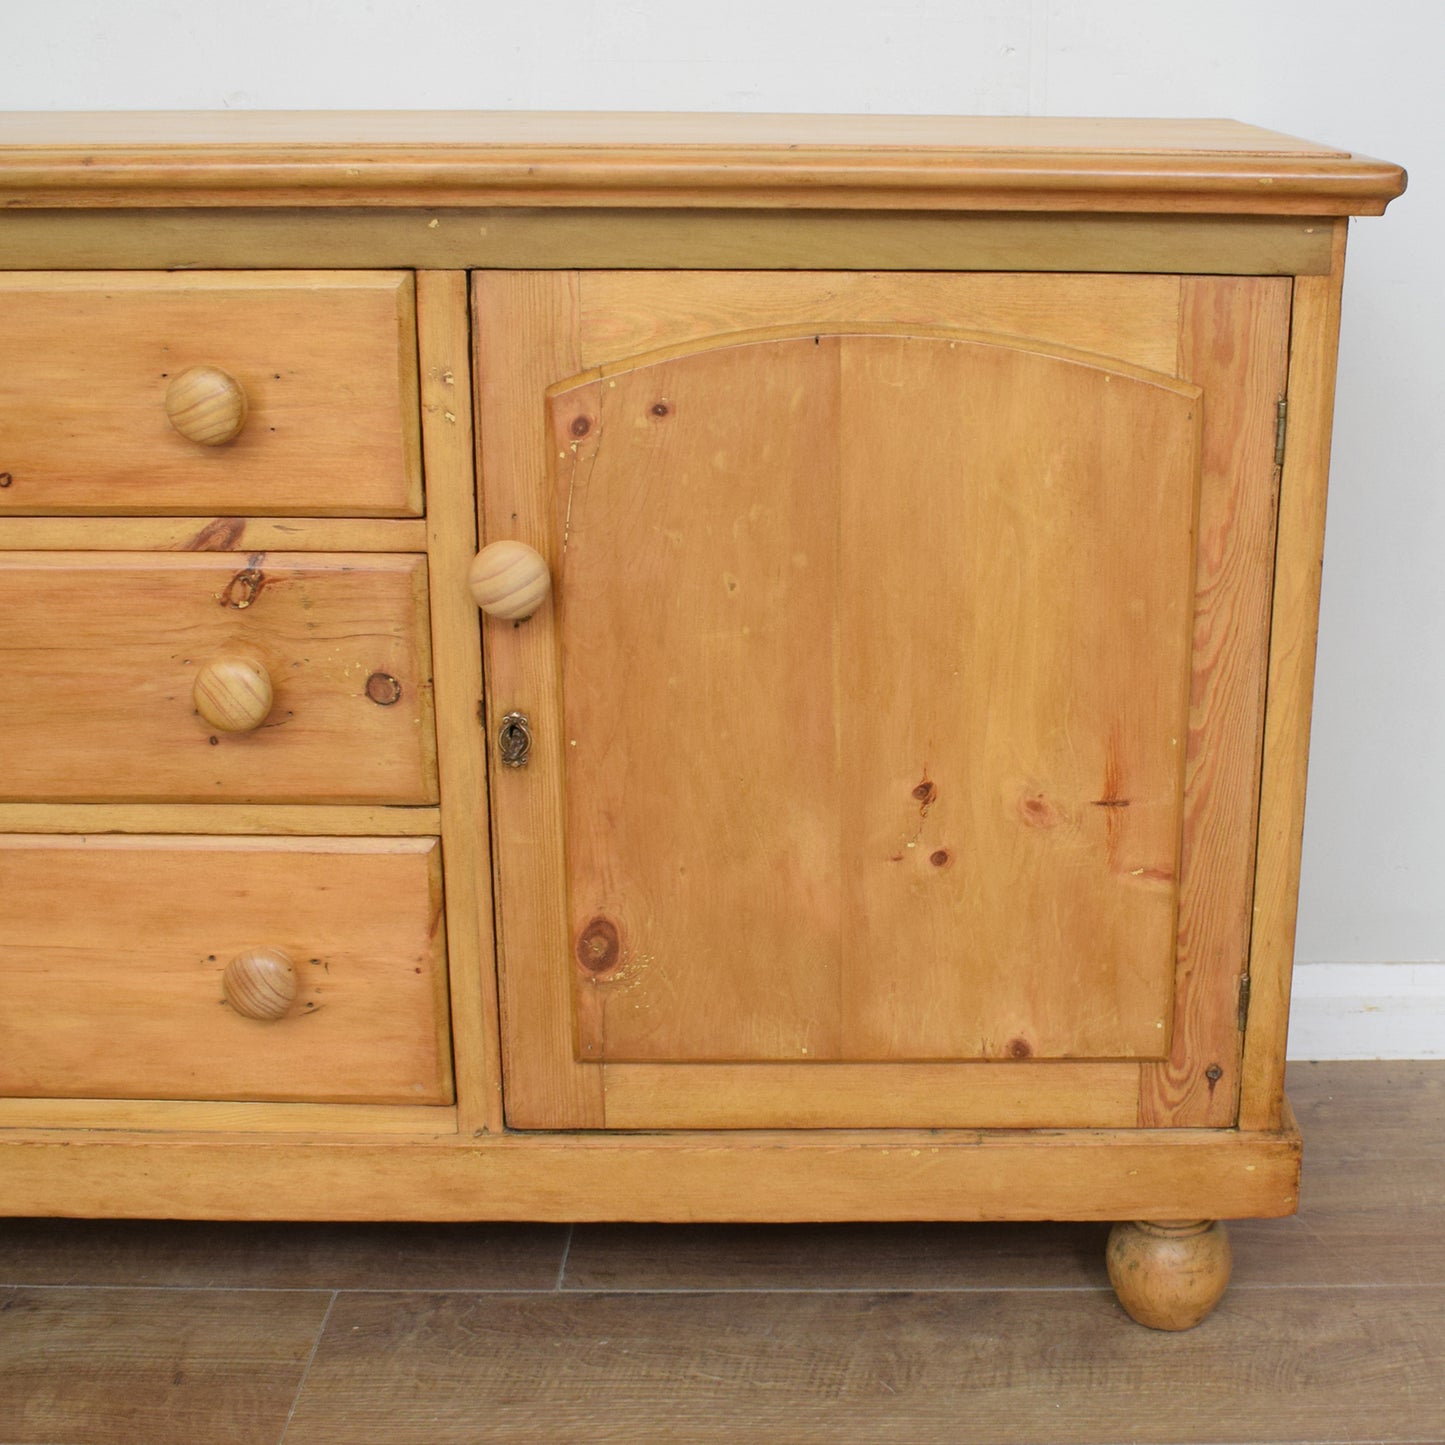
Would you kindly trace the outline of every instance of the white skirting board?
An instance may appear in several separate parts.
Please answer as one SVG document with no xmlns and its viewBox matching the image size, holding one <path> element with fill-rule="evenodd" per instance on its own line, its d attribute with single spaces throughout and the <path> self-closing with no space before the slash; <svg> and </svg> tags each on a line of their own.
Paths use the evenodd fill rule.
<svg viewBox="0 0 1445 1445">
<path fill-rule="evenodd" d="M 1422 963 L 1298 963 L 1294 971 L 1288 1050 L 1290 1060 L 1445 1059 L 1445 962 Z"/>
</svg>

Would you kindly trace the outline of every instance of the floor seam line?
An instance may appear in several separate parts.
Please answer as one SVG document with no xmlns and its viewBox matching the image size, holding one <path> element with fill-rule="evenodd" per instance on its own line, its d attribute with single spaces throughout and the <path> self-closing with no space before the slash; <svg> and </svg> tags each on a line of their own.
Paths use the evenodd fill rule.
<svg viewBox="0 0 1445 1445">
<path fill-rule="evenodd" d="M 569 1225 L 564 1243 L 555 1284 L 554 1293 L 563 1291 L 566 1271 L 576 1227 L 575 1223 Z"/>
<path fill-rule="evenodd" d="M 405 1295 L 530 1296 L 552 1293 L 614 1295 L 657 1294 L 715 1294 L 910 1295 L 1096 1293 L 1111 1291 L 1108 1283 L 1063 1285 L 918 1285 L 795 1286 L 777 1285 L 735 1286 L 702 1284 L 671 1286 L 627 1285 L 599 1286 L 573 1285 L 562 1288 L 560 1270 L 557 1281 L 548 1286 L 457 1286 L 423 1287 L 403 1285 L 301 1286 L 264 1286 L 30 1283 L 0 1283 L 4 1290 L 230 1294 L 269 1293 L 330 1295 L 332 1306 L 339 1295 Z M 1233 1280 L 1229 1292 L 1348 1290 L 1360 1291 L 1377 1290 L 1445 1291 L 1445 1281 L 1337 1281 L 1303 1282 Z"/>
<path fill-rule="evenodd" d="M 339 1291 L 333 1289 L 325 1312 L 319 1325 L 309 1354 L 299 1380 L 279 1438 L 276 1445 L 285 1445 L 285 1441 L 325 1333 L 339 1296 Z"/>
</svg>

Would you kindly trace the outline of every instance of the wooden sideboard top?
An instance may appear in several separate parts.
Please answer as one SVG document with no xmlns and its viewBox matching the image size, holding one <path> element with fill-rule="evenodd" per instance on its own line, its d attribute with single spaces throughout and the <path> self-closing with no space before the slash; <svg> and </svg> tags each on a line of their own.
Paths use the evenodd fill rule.
<svg viewBox="0 0 1445 1445">
<path fill-rule="evenodd" d="M 0 113 L 0 206 L 15 208 L 345 206 L 679 207 L 1310 215 L 1379 214 L 1405 187 L 1404 171 L 1394 165 L 1228 120 L 622 113 L 222 111 Z"/>
</svg>

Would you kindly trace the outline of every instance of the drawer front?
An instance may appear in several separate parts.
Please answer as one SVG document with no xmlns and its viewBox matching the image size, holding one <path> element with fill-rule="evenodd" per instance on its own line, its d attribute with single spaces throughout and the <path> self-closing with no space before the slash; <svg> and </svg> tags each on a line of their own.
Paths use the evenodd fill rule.
<svg viewBox="0 0 1445 1445">
<path fill-rule="evenodd" d="M 26 274 L 0 278 L 0 514 L 131 513 L 167 514 L 414 515 L 421 511 L 413 280 L 408 273 Z M 220 440 L 240 418 L 244 396 L 244 418 L 233 440 Z M 225 376 L 187 376 L 195 368 L 212 368 Z"/>
<path fill-rule="evenodd" d="M 0 797 L 6 800 L 429 803 L 437 800 L 424 558 L 411 555 L 0 553 L 0 673 L 7 681 L 7 705 L 0 709 Z"/>
<path fill-rule="evenodd" d="M 452 1100 L 445 1000 L 439 847 L 435 839 L 35 838 L 0 836 L 0 1093 L 15 1096 L 165 1098 L 444 1104 Z M 280 1017 L 249 1017 L 285 1001 L 285 971 L 255 965 L 261 951 L 289 958 L 294 996 Z"/>
</svg>

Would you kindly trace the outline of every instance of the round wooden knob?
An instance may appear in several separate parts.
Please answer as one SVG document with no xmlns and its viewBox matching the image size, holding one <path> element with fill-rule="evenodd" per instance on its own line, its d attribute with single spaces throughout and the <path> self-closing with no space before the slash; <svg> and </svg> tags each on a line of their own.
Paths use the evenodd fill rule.
<svg viewBox="0 0 1445 1445">
<path fill-rule="evenodd" d="M 225 371 L 211 365 L 200 365 L 185 370 L 172 379 L 166 392 L 165 409 L 171 425 L 184 437 L 201 445 L 216 446 L 230 442 L 240 433 L 246 420 L 248 407 L 245 391 L 239 382 Z"/>
<path fill-rule="evenodd" d="M 289 957 L 278 949 L 260 947 L 248 950 L 238 955 L 228 963 L 223 973 L 222 984 L 225 1000 L 237 1012 L 246 1017 L 261 1020 L 275 1020 L 284 1017 L 291 1009 L 297 996 L 298 984 L 295 969 Z"/>
<path fill-rule="evenodd" d="M 530 617 L 544 601 L 550 591 L 551 581 L 546 561 L 535 549 L 519 541 L 504 540 L 489 544 L 476 556 L 469 570 L 468 583 L 472 596 L 483 612 L 499 619 L 518 620 Z"/>
<path fill-rule="evenodd" d="M 193 689 L 193 699 L 196 710 L 209 726 L 221 731 L 235 733 L 254 730 L 264 722 L 273 705 L 273 687 L 267 670 L 258 660 L 244 656 L 224 656 L 205 663 L 198 672 Z"/>
</svg>

